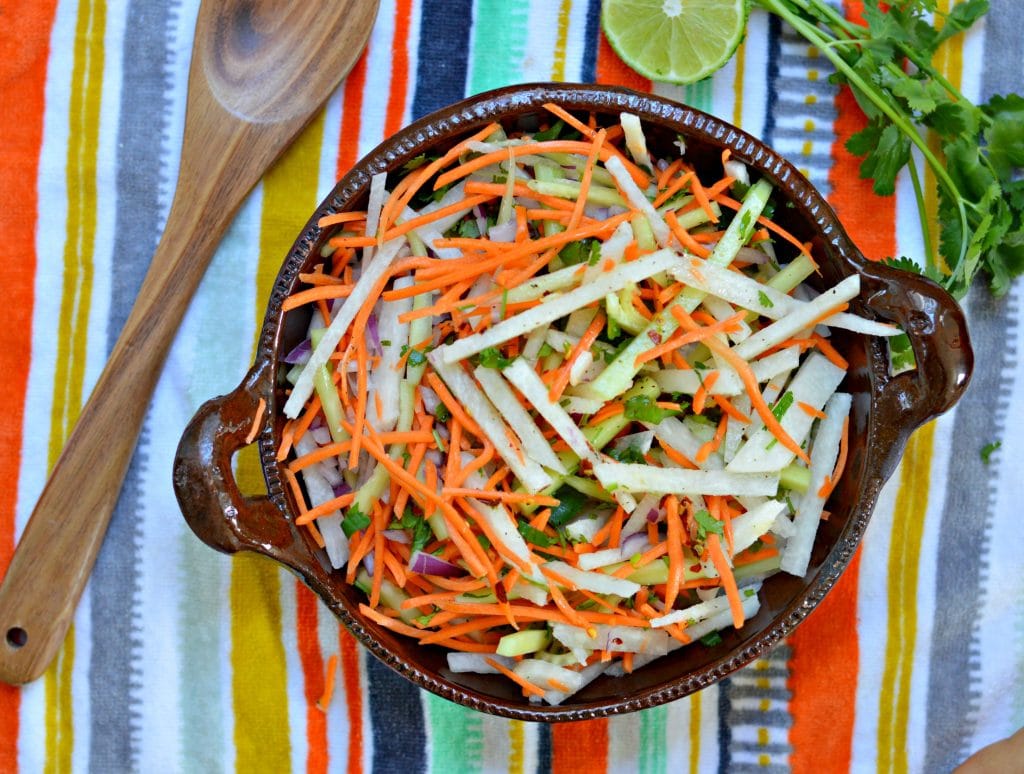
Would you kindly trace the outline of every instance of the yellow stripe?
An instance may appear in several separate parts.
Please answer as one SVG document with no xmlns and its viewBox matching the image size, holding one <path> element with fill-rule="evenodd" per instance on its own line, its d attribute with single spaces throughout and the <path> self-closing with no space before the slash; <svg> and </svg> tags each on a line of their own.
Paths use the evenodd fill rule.
<svg viewBox="0 0 1024 774">
<path fill-rule="evenodd" d="M 878 752 L 878 772 L 904 772 L 908 771 L 907 744 L 914 648 L 916 643 L 917 595 L 921 545 L 924 531 L 935 429 L 933 422 L 917 431 L 908 445 L 901 472 L 900 487 L 896 499 L 888 569 L 888 627 L 886 655 L 879 701 Z M 940 47 L 934 59 L 935 66 L 957 89 L 961 85 L 963 61 L 962 38 L 955 37 Z M 936 180 L 927 168 L 924 177 L 925 201 L 933 244 L 938 244 Z M 951 0 L 941 0 L 938 5 L 941 13 L 948 13 L 952 4 Z M 927 141 L 940 158 L 937 139 L 931 133 Z"/>
<path fill-rule="evenodd" d="M 913 654 L 916 637 L 916 605 L 920 552 L 928 504 L 930 473 L 935 430 L 934 422 L 915 432 L 908 444 L 901 469 L 900 486 L 896 498 L 888 566 L 888 635 L 879 706 L 878 754 L 880 772 L 907 772 L 906 746 Z"/>
<path fill-rule="evenodd" d="M 524 770 L 525 733 L 524 722 L 511 719 L 508 723 L 509 745 L 508 774 L 522 774 Z"/>
<path fill-rule="evenodd" d="M 552 68 L 552 81 L 565 81 L 566 54 L 568 34 L 572 4 L 572 0 L 562 0 L 559 10 L 556 44 L 554 52 L 554 60 Z"/>
<path fill-rule="evenodd" d="M 231 590 L 232 665 L 235 720 L 236 771 L 289 771 L 291 745 L 288 709 L 287 674 L 281 619 L 281 567 L 255 557 L 239 557 L 232 563 Z M 315 209 L 324 121 L 322 113 L 264 179 L 259 258 L 256 275 L 256 337 L 277 271 L 311 212 Z M 242 492 L 265 491 L 255 445 L 238 454 L 237 479 Z"/>
<path fill-rule="evenodd" d="M 734 101 L 732 123 L 737 126 L 743 127 L 743 104 L 745 65 L 745 43 L 741 43 L 734 54 L 735 68 L 736 66 L 733 84 Z"/>
<path fill-rule="evenodd" d="M 87 354 L 89 316 L 93 283 L 97 209 L 97 160 L 102 92 L 106 6 L 104 0 L 84 0 L 78 10 L 69 103 L 69 142 L 66 160 L 67 211 L 61 304 L 57 324 L 57 348 L 48 450 L 48 469 L 54 465 L 82 408 Z M 75 657 L 75 633 L 72 625 L 57 660 L 45 675 L 45 772 L 71 771 L 74 746 L 72 679 Z"/>
<path fill-rule="evenodd" d="M 701 699 L 703 692 L 696 692 L 689 697 L 690 707 L 690 713 L 689 734 L 690 738 L 689 755 L 689 774 L 699 774 L 701 742 Z"/>
</svg>

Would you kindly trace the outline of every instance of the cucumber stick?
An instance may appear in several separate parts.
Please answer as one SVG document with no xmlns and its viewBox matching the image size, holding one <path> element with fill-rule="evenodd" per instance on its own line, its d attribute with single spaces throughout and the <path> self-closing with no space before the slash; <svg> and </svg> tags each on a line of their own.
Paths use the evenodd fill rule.
<svg viewBox="0 0 1024 774">
<path fill-rule="evenodd" d="M 613 399 L 627 389 L 638 370 L 635 361 L 639 355 L 669 337 L 679 326 L 671 311 L 672 307 L 679 306 L 687 312 L 692 312 L 701 302 L 705 296 L 703 292 L 689 287 L 684 289 L 670 305 L 659 314 L 625 347 L 611 364 L 591 383 L 591 391 L 597 398 L 607 401 Z M 713 251 L 708 261 L 720 266 L 727 266 L 733 261 L 740 248 L 749 240 L 772 191 L 771 183 L 762 178 L 750 188 L 744 198 L 742 205 Z"/>
</svg>

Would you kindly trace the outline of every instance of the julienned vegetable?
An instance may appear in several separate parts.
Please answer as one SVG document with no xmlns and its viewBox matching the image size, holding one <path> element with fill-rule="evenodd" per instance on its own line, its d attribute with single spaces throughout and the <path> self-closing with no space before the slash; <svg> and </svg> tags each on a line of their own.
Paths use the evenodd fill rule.
<svg viewBox="0 0 1024 774">
<path fill-rule="evenodd" d="M 298 508 L 297 524 L 307 527 L 337 570 L 367 594 L 361 612 L 385 628 L 449 650 L 452 671 L 499 672 L 517 683 L 531 700 L 559 703 L 601 673 L 623 673 L 729 626 L 739 627 L 758 611 L 758 587 L 773 572 L 805 573 L 818 523 L 845 464 L 850 398 L 837 390 L 848 366 L 829 339 L 829 326 L 888 337 L 896 329 L 845 311 L 860 289 L 856 275 L 818 294 L 802 284 L 816 269 L 807 247 L 766 216 L 773 194 L 768 180 L 745 181 L 746 167 L 724 154 L 720 179 L 702 181 L 681 151 L 671 158 L 652 158 L 639 120 L 626 114 L 619 125 L 598 127 L 549 104 L 550 121 L 532 136 L 489 125 L 440 156 L 414 158 L 399 176 L 374 178 L 367 211 L 326 216 L 319 225 L 333 230 L 322 260 L 284 307 L 312 315 L 308 340 L 286 356 L 291 387 L 279 456 Z"/>
</svg>

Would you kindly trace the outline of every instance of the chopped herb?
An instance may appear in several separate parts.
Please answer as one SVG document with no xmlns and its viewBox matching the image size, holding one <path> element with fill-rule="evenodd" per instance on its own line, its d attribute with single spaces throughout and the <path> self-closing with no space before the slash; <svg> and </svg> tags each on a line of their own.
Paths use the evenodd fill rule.
<svg viewBox="0 0 1024 774">
<path fill-rule="evenodd" d="M 693 515 L 697 525 L 697 537 L 698 541 L 703 542 L 709 534 L 723 535 L 724 524 L 716 519 L 705 509 L 701 509 Z"/>
<path fill-rule="evenodd" d="M 985 464 L 989 464 L 991 456 L 994 452 L 1001 448 L 1001 441 L 997 441 L 986 444 L 981 450 L 980 455 L 982 460 Z"/>
<path fill-rule="evenodd" d="M 415 348 L 410 347 L 407 345 L 403 345 L 400 355 L 405 356 L 408 352 L 408 358 L 407 362 L 409 366 L 416 367 L 425 365 L 427 361 L 426 356 L 423 352 Z"/>
<path fill-rule="evenodd" d="M 632 463 L 641 464 L 646 462 L 643 452 L 639 448 L 632 446 L 628 446 L 620 450 L 611 450 L 607 452 L 608 456 L 619 462 L 626 463 Z"/>
<path fill-rule="evenodd" d="M 595 239 L 591 238 L 571 242 L 564 247 L 559 253 L 559 257 L 565 265 L 574 265 L 584 263 L 591 265 L 595 265 L 600 259 L 600 243 Z"/>
<path fill-rule="evenodd" d="M 424 519 L 418 518 L 413 528 L 413 536 L 410 550 L 412 555 L 422 550 L 430 540 L 433 534 L 428 523 Z"/>
<path fill-rule="evenodd" d="M 518 522 L 517 527 L 519 532 L 528 543 L 544 548 L 551 546 L 555 540 L 543 532 L 535 528 L 524 522 Z"/>
<path fill-rule="evenodd" d="M 552 511 L 549 522 L 553 527 L 560 527 L 580 513 L 588 498 L 583 494 L 569 486 L 563 486 L 555 492 L 554 497 L 558 499 L 559 503 Z"/>
<path fill-rule="evenodd" d="M 627 419 L 657 424 L 667 417 L 678 415 L 678 411 L 657 406 L 655 400 L 649 396 L 639 395 L 626 399 L 624 415 Z"/>
<path fill-rule="evenodd" d="M 351 537 L 356 532 L 367 528 L 371 522 L 369 516 L 361 512 L 357 506 L 353 505 L 348 510 L 341 524 L 342 529 L 347 537 Z"/>
<path fill-rule="evenodd" d="M 419 168 L 427 164 L 429 160 L 426 154 L 419 154 L 405 163 L 402 168 L 404 171 L 409 172 Z"/>
<path fill-rule="evenodd" d="M 759 291 L 758 296 L 759 301 L 764 308 L 773 308 L 774 304 L 773 303 L 768 296 L 764 291 Z"/>
<path fill-rule="evenodd" d="M 718 631 L 713 631 L 700 638 L 700 643 L 708 647 L 713 647 L 722 643 L 723 639 Z"/>
<path fill-rule="evenodd" d="M 381 340 L 381 345 L 383 346 L 390 347 L 392 343 L 390 340 L 384 339 L 385 340 Z"/>
<path fill-rule="evenodd" d="M 476 359 L 477 364 L 487 368 L 502 370 L 507 367 L 513 362 L 514 358 L 507 358 L 501 355 L 500 351 L 495 347 L 487 347 L 479 353 Z"/>
<path fill-rule="evenodd" d="M 533 140 L 538 142 L 558 139 L 565 140 L 572 140 L 580 138 L 580 134 L 576 130 L 568 128 L 561 119 L 559 119 L 547 129 L 536 132 L 533 136 Z"/>
<path fill-rule="evenodd" d="M 786 391 L 783 395 L 772 408 L 772 413 L 776 420 L 781 421 L 795 400 L 792 391 Z"/>
<path fill-rule="evenodd" d="M 441 423 L 447 423 L 451 417 L 451 413 L 445 404 L 439 403 L 434 413 L 436 420 Z"/>
</svg>

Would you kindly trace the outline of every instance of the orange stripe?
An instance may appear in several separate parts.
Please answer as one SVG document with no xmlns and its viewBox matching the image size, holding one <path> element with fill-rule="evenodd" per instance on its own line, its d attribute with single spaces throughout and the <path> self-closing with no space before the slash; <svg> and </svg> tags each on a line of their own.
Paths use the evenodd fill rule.
<svg viewBox="0 0 1024 774">
<path fill-rule="evenodd" d="M 359 134 L 364 90 L 366 83 L 369 45 L 345 79 L 343 102 L 344 106 L 339 144 L 339 151 L 337 165 L 337 174 L 339 178 L 348 173 L 357 160 L 359 148 Z"/>
<path fill-rule="evenodd" d="M 789 738 L 794 750 L 790 762 L 794 774 L 810 774 L 821 770 L 823 761 L 833 770 L 848 770 L 851 762 L 859 657 L 857 626 L 858 577 L 861 554 L 859 549 L 844 574 L 825 599 L 789 639 L 792 649 L 790 686 L 792 693 L 790 707 L 793 718 Z M 878 259 L 895 254 L 895 197 L 879 197 L 870 190 L 870 182 L 861 180 L 859 174 L 859 160 L 845 149 L 846 140 L 867 123 L 849 90 L 844 87 L 836 98 L 837 118 L 834 126 L 836 138 L 832 148 L 833 164 L 829 179 L 833 189 L 830 199 L 850 235 L 867 256 Z M 848 18 L 859 22 L 863 3 L 848 1 L 845 5 Z"/>
<path fill-rule="evenodd" d="M 399 131 L 404 124 L 404 120 L 408 85 L 409 64 L 408 45 L 412 0 L 397 0 L 394 19 L 395 27 L 391 48 L 392 60 L 390 91 L 385 120 L 384 134 L 387 138 Z"/>
<path fill-rule="evenodd" d="M 0 474 L 6 482 L 18 482 L 22 441 L 21 429 L 30 357 L 36 259 L 35 230 L 38 218 L 37 175 L 42 139 L 46 77 L 51 29 L 55 11 L 55 0 L 15 0 L 3 6 L 4 30 L 0 35 L 0 102 L 4 107 L 0 121 L 0 146 L 4 153 L 4 171 L 0 178 L 0 240 L 12 253 L 0 265 L 0 283 L 5 293 L 5 323 L 0 354 L 0 393 L 8 399 L 6 420 L 0 424 Z M 0 740 L 0 771 L 17 771 L 20 690 L 0 684 Z M 0 572 L 5 572 L 14 550 L 14 517 L 18 493 L 16 484 L 4 487 L 0 497 Z"/>
<path fill-rule="evenodd" d="M 606 39 L 603 30 L 599 36 L 596 69 L 596 79 L 598 83 L 623 86 L 642 92 L 651 92 L 652 85 L 651 81 L 641 76 L 626 65 L 622 61 Z"/>
<path fill-rule="evenodd" d="M 857 104 L 850 89 L 844 86 L 840 90 L 835 101 L 837 116 L 834 127 L 836 135 L 832 148 L 833 165 L 828 178 L 833 190 L 829 200 L 850 236 L 867 257 L 873 260 L 879 260 L 896 254 L 895 211 L 895 197 L 881 197 L 873 193 L 870 180 L 861 179 L 859 172 L 860 160 L 846 150 L 845 144 L 852 135 L 867 126 L 867 119 Z M 862 2 L 846 2 L 846 12 L 851 21 L 861 22 Z"/>
<path fill-rule="evenodd" d="M 570 723 L 552 724 L 552 774 L 580 774 L 606 771 L 608 767 L 608 719 L 602 718 Z"/>
<path fill-rule="evenodd" d="M 349 743 L 346 770 L 347 774 L 363 774 L 363 706 L 358 645 L 352 635 L 343 627 L 339 625 L 339 649 L 344 691 L 348 712 Z"/>
<path fill-rule="evenodd" d="M 316 596 L 302 583 L 296 580 L 297 645 L 304 678 L 304 694 L 306 702 L 307 739 L 308 745 L 306 770 L 310 774 L 326 773 L 328 765 L 326 714 L 317 707 L 317 700 L 323 695 L 325 684 L 324 663 L 318 639 L 318 604 Z"/>
<path fill-rule="evenodd" d="M 788 639 L 792 649 L 789 685 L 792 695 L 790 706 L 793 720 L 788 739 L 793 748 L 790 763 L 793 774 L 818 774 L 824 766 L 833 771 L 848 771 L 851 761 L 859 654 L 856 624 L 859 568 L 862 552 L 858 549 L 844 574 L 825 598 Z"/>
</svg>

